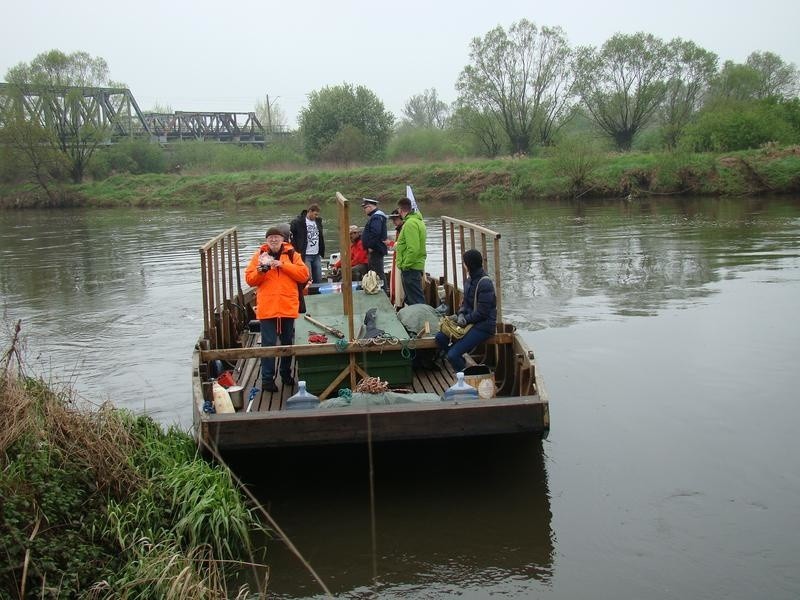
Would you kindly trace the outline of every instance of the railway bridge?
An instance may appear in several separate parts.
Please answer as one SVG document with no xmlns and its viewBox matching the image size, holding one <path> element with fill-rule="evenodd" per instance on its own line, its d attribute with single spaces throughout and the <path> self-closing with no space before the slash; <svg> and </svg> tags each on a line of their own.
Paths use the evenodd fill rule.
<svg viewBox="0 0 800 600">
<path fill-rule="evenodd" d="M 199 112 L 177 111 L 171 114 L 142 112 L 129 88 L 123 88 L 18 85 L 0 82 L 0 130 L 17 118 L 54 130 L 61 136 L 76 136 L 86 129 L 103 132 L 106 144 L 113 144 L 122 140 L 137 138 L 165 144 L 187 141 L 207 141 L 226 143 L 264 145 L 266 137 L 265 131 L 254 112 Z"/>
</svg>

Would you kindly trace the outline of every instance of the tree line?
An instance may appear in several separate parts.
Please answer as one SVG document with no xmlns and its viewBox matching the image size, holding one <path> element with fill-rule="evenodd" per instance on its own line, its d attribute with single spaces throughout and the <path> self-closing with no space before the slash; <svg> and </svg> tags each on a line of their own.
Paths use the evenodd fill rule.
<svg viewBox="0 0 800 600">
<path fill-rule="evenodd" d="M 165 153 L 139 141 L 113 148 L 106 148 L 107 132 L 89 123 L 44 125 L 26 120 L 8 108 L 15 105 L 0 97 L 0 179 L 7 181 L 34 180 L 49 194 L 52 186 L 62 181 L 80 182 L 86 173 L 96 178 L 116 172 L 167 171 L 206 160 L 208 169 L 225 160 L 235 168 L 262 168 L 269 165 L 338 164 L 412 160 L 431 160 L 535 154 L 544 148 L 581 143 L 619 151 L 646 150 L 728 151 L 757 147 L 767 143 L 800 144 L 800 78 L 797 67 L 771 52 L 755 51 L 741 64 L 720 60 L 716 54 L 680 37 L 667 41 L 646 33 L 616 34 L 600 46 L 571 47 L 563 28 L 541 26 L 523 18 L 506 29 L 500 25 L 469 42 L 469 60 L 458 76 L 454 103 L 443 102 L 435 87 L 409 97 L 398 121 L 376 94 L 364 86 L 345 83 L 313 90 L 299 116 L 299 128 L 263 150 L 182 148 Z M 106 60 L 81 52 L 67 54 L 54 49 L 9 69 L 5 77 L 9 85 L 125 87 L 111 80 Z M 268 99 L 256 103 L 256 112 L 278 130 L 286 128 L 282 108 Z"/>
</svg>

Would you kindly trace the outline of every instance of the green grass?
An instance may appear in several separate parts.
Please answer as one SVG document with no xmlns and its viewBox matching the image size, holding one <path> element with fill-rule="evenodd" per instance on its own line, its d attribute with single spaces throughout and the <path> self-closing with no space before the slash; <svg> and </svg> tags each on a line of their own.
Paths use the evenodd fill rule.
<svg viewBox="0 0 800 600">
<path fill-rule="evenodd" d="M 226 591 L 227 583 L 253 562 L 251 534 L 263 529 L 227 470 L 198 456 L 192 438 L 176 429 L 165 431 L 149 417 L 135 415 L 104 405 L 98 409 L 81 408 L 71 389 L 56 390 L 40 379 L 8 375 L 4 368 L 0 375 L 0 543 L 6 568 L 0 571 L 0 597 L 87 597 L 92 589 L 96 598 L 232 597 Z"/>
<path fill-rule="evenodd" d="M 771 147 L 767 149 L 728 153 L 602 153 L 588 157 L 584 163 L 572 164 L 553 154 L 536 158 L 479 160 L 312 170 L 306 167 L 291 171 L 270 171 L 262 169 L 208 173 L 117 175 L 99 181 L 61 187 L 61 197 L 64 206 L 168 206 L 220 204 L 267 205 L 278 203 L 298 204 L 330 200 L 338 190 L 351 200 L 370 196 L 390 203 L 403 196 L 405 183 L 413 185 L 415 194 L 427 203 L 486 202 L 501 199 L 520 201 L 554 198 L 624 197 L 630 195 L 737 195 L 767 193 L 796 193 L 800 188 L 800 150 L 796 147 Z M 0 186 L 0 207 L 46 206 L 42 195 L 33 185 Z"/>
</svg>

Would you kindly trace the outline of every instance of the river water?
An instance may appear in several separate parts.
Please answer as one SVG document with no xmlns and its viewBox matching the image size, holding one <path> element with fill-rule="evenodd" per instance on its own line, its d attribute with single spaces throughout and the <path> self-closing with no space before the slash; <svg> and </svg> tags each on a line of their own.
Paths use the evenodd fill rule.
<svg viewBox="0 0 800 600">
<path fill-rule="evenodd" d="M 410 445 L 376 450 L 373 514 L 365 450 L 351 449 L 295 462 L 295 457 L 251 458 L 240 471 L 332 592 L 341 598 L 502 598 L 794 599 L 800 596 L 800 452 L 797 354 L 800 349 L 800 198 L 735 198 L 424 207 L 430 239 L 428 271 L 438 273 L 441 265 L 437 215 L 450 214 L 502 231 L 504 312 L 533 347 L 550 396 L 552 428 L 548 439 Z M 28 368 L 56 382 L 71 382 L 86 398 L 148 413 L 164 424 L 190 428 L 190 352 L 202 328 L 198 246 L 228 226 L 239 226 L 243 258 L 249 257 L 269 224 L 287 220 L 302 207 L 0 212 L 0 294 L 4 328 L 22 318 Z M 271 594 L 288 598 L 321 596 L 320 588 L 279 541 L 268 541 Z M 333 207 L 322 208 L 333 239 Z"/>
</svg>

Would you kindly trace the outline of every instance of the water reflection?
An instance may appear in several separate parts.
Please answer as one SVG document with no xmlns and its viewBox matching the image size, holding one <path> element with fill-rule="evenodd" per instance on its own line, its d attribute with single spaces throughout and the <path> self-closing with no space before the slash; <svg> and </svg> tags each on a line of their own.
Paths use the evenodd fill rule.
<svg viewBox="0 0 800 600">
<path fill-rule="evenodd" d="M 344 597 L 589 598 L 798 597 L 800 582 L 788 558 L 800 553 L 791 523 L 798 520 L 797 442 L 794 361 L 800 337 L 794 314 L 800 278 L 800 199 L 662 199 L 638 202 L 554 202 L 519 205 L 426 207 L 420 196 L 430 232 L 428 270 L 437 274 L 442 264 L 437 215 L 445 212 L 499 230 L 504 312 L 536 350 L 551 396 L 552 429 L 545 458 L 539 444 L 469 445 L 450 450 L 426 443 L 376 455 L 376 555 L 372 551 L 366 457 L 363 450 L 340 453 L 327 449 L 303 463 L 284 455 L 257 457 L 242 466 L 248 480 L 331 588 Z M 0 212 L 0 300 L 5 321 L 23 320 L 31 358 L 45 372 L 72 379 L 91 398 L 150 413 L 165 424 L 190 425 L 190 351 L 201 330 L 197 248 L 220 230 L 237 224 L 245 260 L 263 238 L 266 226 L 298 214 L 299 207 Z M 319 595 L 319 589 L 278 542 L 268 541 L 273 592 L 288 597 Z M 372 558 L 377 562 L 378 583 L 372 583 Z"/>
<path fill-rule="evenodd" d="M 241 254 L 244 262 L 262 240 L 267 225 L 289 220 L 301 210 L 300 206 L 126 210 L 4 211 L 0 213 L 0 299 L 5 320 L 23 319 L 33 357 L 41 357 L 40 369 L 56 375 L 74 374 L 78 389 L 136 410 L 147 410 L 164 423 L 190 426 L 190 350 L 200 332 L 200 285 L 197 248 L 226 227 L 239 226 Z M 692 306 L 715 292 L 714 282 L 735 277 L 747 269 L 782 265 L 797 258 L 800 245 L 800 203 L 793 199 L 663 199 L 633 202 L 599 201 L 427 207 L 420 197 L 429 231 L 427 271 L 442 273 L 441 237 L 438 216 L 445 213 L 480 223 L 501 233 L 500 248 L 504 315 L 521 329 L 532 331 L 590 321 L 621 320 L 631 316 L 651 316 L 666 308 Z M 330 249 L 336 250 L 333 204 L 324 208 Z M 352 214 L 354 223 L 364 219 L 361 214 Z"/>
<path fill-rule="evenodd" d="M 375 454 L 375 515 L 377 552 L 372 555 L 367 448 L 321 449 L 303 452 L 275 452 L 254 461 L 244 454 L 233 459 L 234 467 L 249 481 L 261 501 L 337 597 L 361 597 L 368 591 L 381 597 L 407 597 L 423 591 L 434 596 L 447 590 L 506 590 L 517 581 L 525 581 L 529 591 L 533 582 L 546 587 L 552 575 L 554 554 L 550 501 L 541 442 L 527 438 L 489 439 L 446 443 L 436 442 L 379 446 Z M 271 569 L 270 592 L 277 597 L 305 597 L 321 591 L 310 575 L 302 570 L 298 561 L 279 541 L 268 541 L 267 548 Z M 373 581 L 373 557 L 377 567 L 377 582 Z"/>
</svg>

